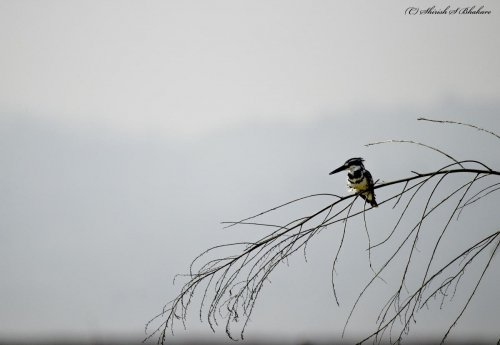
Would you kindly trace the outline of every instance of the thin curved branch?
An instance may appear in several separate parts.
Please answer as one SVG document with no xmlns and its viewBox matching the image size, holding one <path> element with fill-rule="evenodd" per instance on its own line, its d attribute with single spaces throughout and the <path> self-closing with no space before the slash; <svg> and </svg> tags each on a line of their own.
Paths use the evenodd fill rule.
<svg viewBox="0 0 500 345">
<path fill-rule="evenodd" d="M 382 144 L 391 143 L 408 143 L 413 144 L 427 148 L 428 148 L 437 152 L 445 156 L 461 166 L 463 169 L 464 167 L 455 158 L 439 149 L 436 148 L 426 144 L 409 140 L 398 140 L 394 139 L 392 140 L 388 140 L 371 143 L 365 144 L 366 147 Z"/>
<path fill-rule="evenodd" d="M 500 135 L 499 135 L 494 132 L 471 124 L 459 122 L 457 121 L 445 120 L 427 119 L 429 118 L 427 118 L 421 117 L 416 119 L 418 120 L 431 122 L 438 123 L 451 124 L 455 124 L 470 127 L 475 129 L 479 131 L 483 131 L 484 132 L 492 135 L 499 139 L 500 139 Z"/>
</svg>

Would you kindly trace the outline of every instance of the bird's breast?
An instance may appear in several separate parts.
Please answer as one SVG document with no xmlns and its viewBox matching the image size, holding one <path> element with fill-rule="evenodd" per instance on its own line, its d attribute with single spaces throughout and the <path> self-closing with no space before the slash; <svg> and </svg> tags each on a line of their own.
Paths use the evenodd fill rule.
<svg viewBox="0 0 500 345">
<path fill-rule="evenodd" d="M 352 179 L 348 178 L 348 184 L 347 182 L 349 188 L 359 191 L 368 189 L 368 182 L 366 178 L 361 177 L 357 179 Z"/>
</svg>

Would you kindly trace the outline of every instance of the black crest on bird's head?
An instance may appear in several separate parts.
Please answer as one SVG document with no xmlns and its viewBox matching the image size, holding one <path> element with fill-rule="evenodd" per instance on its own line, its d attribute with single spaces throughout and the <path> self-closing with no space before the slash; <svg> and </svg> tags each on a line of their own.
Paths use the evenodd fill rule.
<svg viewBox="0 0 500 345">
<path fill-rule="evenodd" d="M 348 168 L 352 166 L 363 166 L 363 163 L 364 159 L 359 157 L 355 157 L 357 158 L 351 158 L 347 160 L 344 164 L 345 167 Z"/>
</svg>

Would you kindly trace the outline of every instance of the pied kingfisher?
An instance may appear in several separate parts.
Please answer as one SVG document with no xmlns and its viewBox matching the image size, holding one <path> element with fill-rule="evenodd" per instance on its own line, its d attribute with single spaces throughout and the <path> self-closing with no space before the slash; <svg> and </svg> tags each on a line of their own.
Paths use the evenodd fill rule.
<svg viewBox="0 0 500 345">
<path fill-rule="evenodd" d="M 378 205 L 375 199 L 374 184 L 372 176 L 370 172 L 364 168 L 363 161 L 365 161 L 361 158 L 351 158 L 346 161 L 343 165 L 329 173 L 331 175 L 337 173 L 341 171 L 348 170 L 348 187 L 354 192 L 361 192 L 359 195 L 373 207 L 377 207 Z"/>
</svg>

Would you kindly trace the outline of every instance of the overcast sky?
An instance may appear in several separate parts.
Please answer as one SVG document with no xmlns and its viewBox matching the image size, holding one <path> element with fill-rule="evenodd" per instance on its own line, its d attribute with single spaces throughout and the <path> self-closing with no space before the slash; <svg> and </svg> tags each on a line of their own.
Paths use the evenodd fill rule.
<svg viewBox="0 0 500 345">
<path fill-rule="evenodd" d="M 144 325 L 181 287 L 171 285 L 174 274 L 185 272 L 190 260 L 209 246 L 240 239 L 248 229 L 225 231 L 219 222 L 239 219 L 293 198 L 313 193 L 346 193 L 344 176 L 328 176 L 328 172 L 353 156 L 362 156 L 375 178 L 387 181 L 408 176 L 411 170 L 430 171 L 450 162 L 445 157 L 419 147 L 396 145 L 365 147 L 368 142 L 390 139 L 410 139 L 429 143 L 464 159 L 475 158 L 499 170 L 499 139 L 467 128 L 416 121 L 419 116 L 469 122 L 500 133 L 500 11 L 497 1 L 453 1 L 453 6 L 483 5 L 490 15 L 405 15 L 405 9 L 415 3 L 404 1 L 12 1 L 0 1 L 0 254 L 0 337 L 72 335 L 90 339 L 112 335 L 142 336 Z M 341 289 L 346 302 L 337 307 L 332 296 L 329 271 L 340 232 L 333 229 L 312 245 L 309 263 L 299 259 L 279 271 L 263 293 L 248 329 L 249 334 L 294 337 L 338 337 L 349 308 L 366 276 L 357 278 L 348 263 L 366 264 L 364 231 L 354 233 L 351 245 L 361 251 L 347 252 L 339 276 L 349 278 Z M 498 285 L 500 280 L 496 272 L 487 278 L 456 333 L 498 338 Z M 470 231 L 479 218 L 487 233 L 498 227 L 498 195 L 486 201 L 455 227 L 458 233 Z M 437 334 L 453 320 L 453 307 L 443 322 L 422 320 L 416 334 Z M 373 319 L 359 315 L 348 336 L 364 334 L 374 326 Z M 211 335 L 208 325 L 198 323 L 195 311 L 186 334 Z M 391 207 L 380 207 L 374 225 L 393 215 Z M 418 1 L 421 10 L 441 2 Z M 376 310 L 378 306 L 367 302 L 366 311 Z"/>
</svg>

